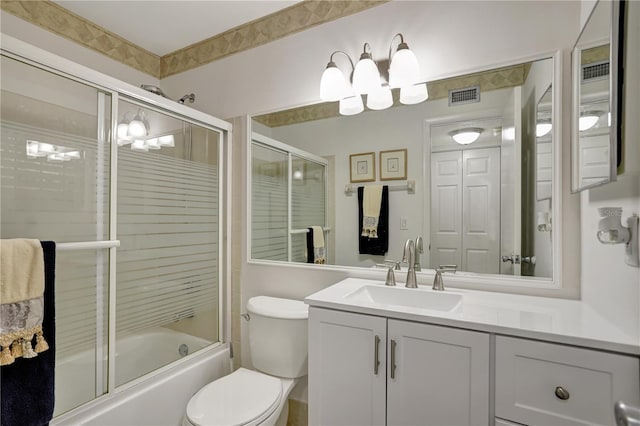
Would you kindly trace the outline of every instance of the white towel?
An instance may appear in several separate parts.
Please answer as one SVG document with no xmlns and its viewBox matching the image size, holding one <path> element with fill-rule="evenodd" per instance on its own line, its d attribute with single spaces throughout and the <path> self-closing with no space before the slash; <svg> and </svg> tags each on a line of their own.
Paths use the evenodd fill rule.
<svg viewBox="0 0 640 426">
<path fill-rule="evenodd" d="M 25 239 L 0 240 L 0 348 L 0 365 L 7 365 L 13 363 L 16 358 L 33 358 L 39 353 L 48 349 L 48 345 L 42 333 L 42 324 L 44 313 L 44 257 L 41 243 L 37 240 Z M 31 343 L 35 334 L 37 343 L 34 350 Z"/>
<path fill-rule="evenodd" d="M 363 221 L 362 236 L 373 238 L 378 238 L 378 227 L 381 204 L 383 185 L 370 185 L 364 187 L 363 196 Z"/>
<path fill-rule="evenodd" d="M 39 241 L 34 239 L 1 239 L 0 244 L 0 303 L 4 304 L 17 302 L 43 296 L 44 290 L 44 259 L 42 247 Z"/>
<path fill-rule="evenodd" d="M 312 226 L 313 237 L 314 257 L 314 263 L 319 264 L 326 264 L 325 250 L 324 231 L 321 226 Z"/>
</svg>

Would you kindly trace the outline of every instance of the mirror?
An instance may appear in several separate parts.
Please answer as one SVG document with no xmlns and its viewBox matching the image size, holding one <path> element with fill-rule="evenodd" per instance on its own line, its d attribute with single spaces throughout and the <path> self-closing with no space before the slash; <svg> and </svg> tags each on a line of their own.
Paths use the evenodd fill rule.
<svg viewBox="0 0 640 426">
<path fill-rule="evenodd" d="M 623 8 L 618 1 L 599 1 L 595 6 L 580 35 L 572 53 L 573 80 L 572 133 L 572 191 L 577 192 L 616 180 L 617 169 L 621 161 L 621 126 L 618 117 L 621 110 L 622 94 L 622 86 L 620 82 L 619 52 L 622 52 L 621 39 L 618 34 L 623 34 Z"/>
<path fill-rule="evenodd" d="M 423 237 L 423 252 L 418 256 L 422 269 L 432 269 L 444 264 L 455 264 L 461 272 L 552 278 L 552 244 L 550 223 L 540 226 L 539 222 L 552 216 L 553 170 L 553 130 L 537 138 L 536 127 L 543 122 L 552 125 L 554 59 L 547 58 L 428 83 L 429 100 L 415 105 L 401 105 L 394 91 L 394 106 L 386 110 L 365 112 L 354 116 L 339 116 L 337 102 L 310 105 L 253 117 L 251 214 L 252 260 L 306 261 L 310 249 L 305 249 L 303 240 L 295 242 L 291 236 L 305 238 L 309 226 L 323 226 L 327 264 L 373 268 L 387 260 L 400 261 L 406 239 Z M 310 195 L 315 191 L 316 200 L 304 199 L 313 212 L 326 196 L 325 215 L 301 217 L 294 213 L 295 195 L 286 193 L 295 180 L 287 152 L 325 164 L 324 190 L 317 179 L 301 190 Z M 372 185 L 386 185 L 389 192 L 382 192 L 381 206 L 387 205 L 387 214 L 380 208 L 379 225 L 386 230 L 388 240 L 382 255 L 369 253 L 363 249 L 361 220 L 364 189 Z M 274 257 L 275 250 L 263 249 L 270 242 L 261 238 L 278 227 L 278 241 L 290 245 Z M 463 144 L 453 139 L 474 128 L 478 138 L 471 143 Z M 271 182 L 281 182 L 276 190 L 257 182 L 269 175 Z M 256 204 L 256 198 L 274 199 L 280 193 L 280 202 Z M 361 170 L 364 179 L 353 179 Z"/>
</svg>

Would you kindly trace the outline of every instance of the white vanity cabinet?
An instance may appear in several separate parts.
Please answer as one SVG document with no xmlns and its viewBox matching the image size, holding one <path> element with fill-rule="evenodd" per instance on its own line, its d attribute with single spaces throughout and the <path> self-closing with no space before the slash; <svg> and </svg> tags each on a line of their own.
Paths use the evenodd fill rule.
<svg viewBox="0 0 640 426">
<path fill-rule="evenodd" d="M 348 313 L 311 307 L 309 313 L 309 424 L 314 425 L 480 425 L 489 423 L 489 334 L 353 313 Z"/>
<path fill-rule="evenodd" d="M 583 348 L 502 336 L 496 336 L 496 382 L 495 413 L 497 417 L 528 425 L 584 425 L 590 424 L 614 425 L 613 404 L 621 400 L 633 403 L 640 400 L 640 363 L 637 357 Z"/>
</svg>

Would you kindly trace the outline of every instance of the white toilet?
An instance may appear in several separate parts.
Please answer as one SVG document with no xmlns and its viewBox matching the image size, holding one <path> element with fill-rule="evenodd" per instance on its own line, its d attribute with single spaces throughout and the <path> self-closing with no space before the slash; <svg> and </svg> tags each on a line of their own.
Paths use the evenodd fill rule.
<svg viewBox="0 0 640 426">
<path fill-rule="evenodd" d="M 299 301 L 262 296 L 250 298 L 247 304 L 247 310 L 249 314 L 249 338 L 252 362 L 257 371 L 242 368 L 203 387 L 189 400 L 182 426 L 243 425 L 251 426 L 258 425 L 266 426 L 286 425 L 288 413 L 287 399 L 297 380 L 307 374 L 307 330 L 308 306 Z"/>
</svg>

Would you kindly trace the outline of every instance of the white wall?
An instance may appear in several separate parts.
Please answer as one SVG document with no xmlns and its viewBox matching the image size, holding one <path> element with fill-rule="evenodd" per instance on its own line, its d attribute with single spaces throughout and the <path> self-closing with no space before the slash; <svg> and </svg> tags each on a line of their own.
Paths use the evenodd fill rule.
<svg viewBox="0 0 640 426">
<path fill-rule="evenodd" d="M 61 36 L 55 34 L 4 11 L 0 11 L 0 26 L 2 33 L 13 37 L 65 58 L 136 86 L 143 84 L 159 85 L 158 79 L 112 59 L 91 49 L 82 46 Z"/>
<path fill-rule="evenodd" d="M 597 211 L 599 207 L 611 206 L 623 208 L 623 219 L 634 213 L 640 214 L 640 175 L 636 172 L 628 172 L 618 177 L 618 181 L 581 193 L 581 215 L 582 299 L 588 304 L 612 322 L 630 324 L 636 330 L 640 330 L 640 268 L 628 266 L 624 261 L 624 245 L 607 246 L 599 243 L 596 238 L 597 224 L 600 218 Z M 628 2 L 629 17 L 626 22 L 633 22 L 633 27 L 628 29 L 629 33 L 627 40 L 629 44 L 626 50 L 626 72 L 625 79 L 627 85 L 624 122 L 625 130 L 623 139 L 626 146 L 626 161 L 637 167 L 640 156 L 640 121 L 640 102 L 637 96 L 640 91 L 640 17 L 640 2 Z M 585 1 L 583 9 L 594 6 L 591 1 Z"/>
</svg>

